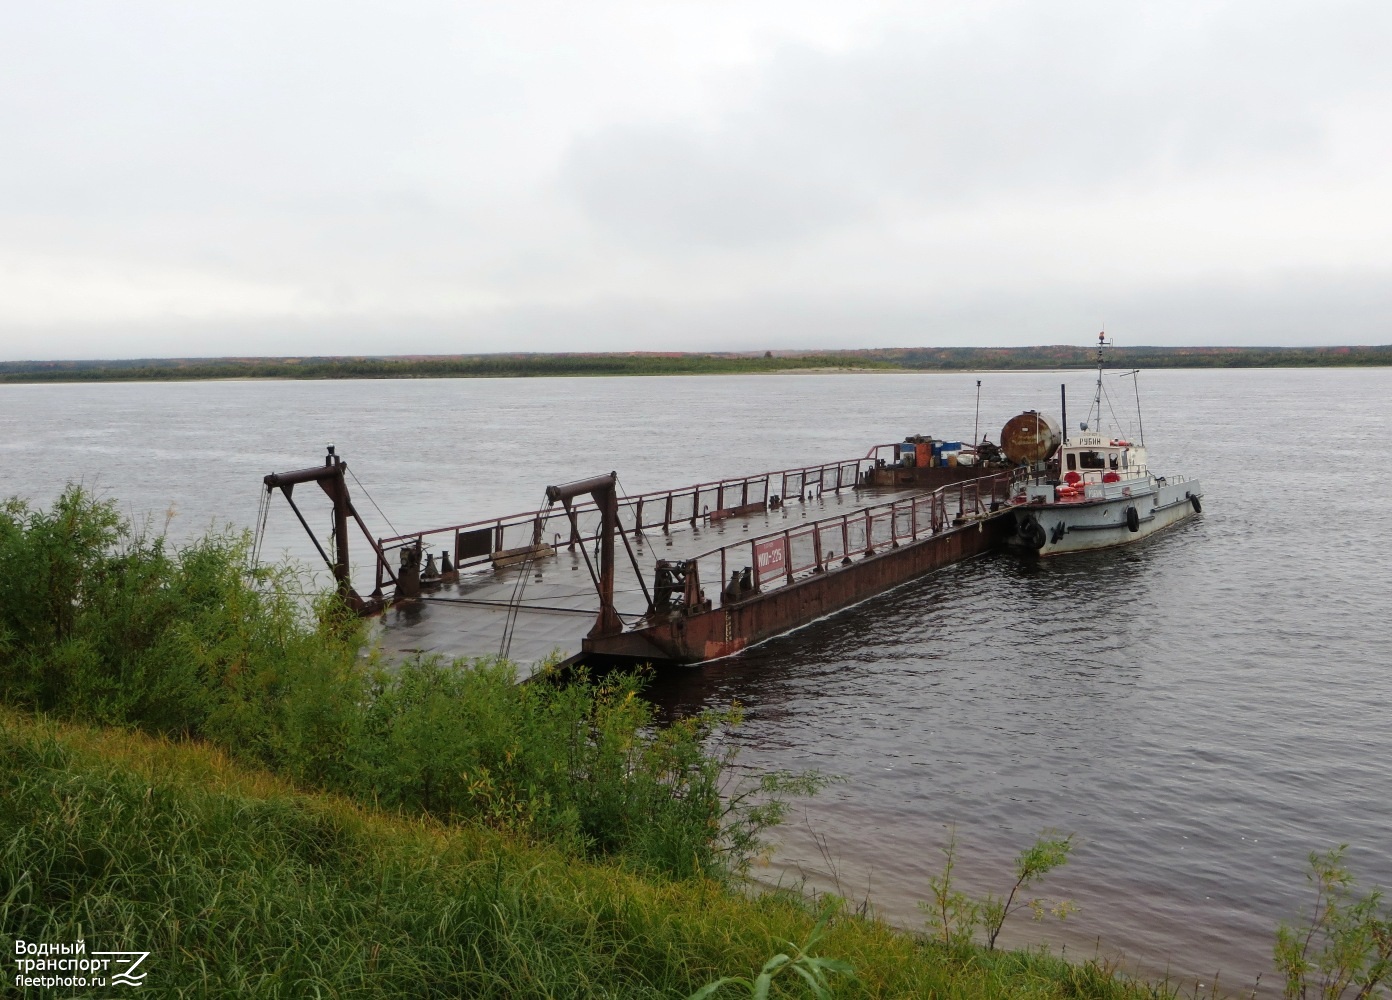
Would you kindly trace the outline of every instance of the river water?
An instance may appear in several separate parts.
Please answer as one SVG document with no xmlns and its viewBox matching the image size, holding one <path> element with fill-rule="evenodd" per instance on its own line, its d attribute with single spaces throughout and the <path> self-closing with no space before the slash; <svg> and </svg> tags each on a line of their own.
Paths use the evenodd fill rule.
<svg viewBox="0 0 1392 1000">
<path fill-rule="evenodd" d="M 1078 849 L 1042 889 L 1080 905 L 1064 924 L 1016 927 L 1012 941 L 1047 941 L 1077 957 L 1099 952 L 1141 972 L 1238 991 L 1276 986 L 1269 959 L 1275 925 L 1307 904 L 1305 855 L 1343 843 L 1364 884 L 1392 884 L 1392 714 L 1389 710 L 1392 524 L 1392 370 L 1146 371 L 1140 383 L 1152 469 L 1202 478 L 1205 513 L 1135 547 L 1036 563 L 1001 554 L 950 568 L 723 662 L 664 673 L 652 694 L 667 711 L 742 703 L 748 716 L 735 738 L 750 770 L 815 768 L 846 780 L 794 809 L 764 879 L 785 881 L 800 874 L 912 926 L 950 829 L 956 829 L 962 885 L 975 893 L 1008 887 L 1010 858 L 1044 828 L 1074 833 Z M 262 475 L 318 463 L 331 440 L 384 513 L 360 502 L 374 531 L 412 530 L 534 508 L 545 485 L 616 469 L 628 493 L 853 456 L 912 432 L 969 440 L 974 426 L 977 374 L 777 376 L 0 386 L 0 493 L 46 503 L 69 481 L 81 481 L 179 538 L 219 523 L 252 524 Z M 1087 373 L 983 373 L 980 428 L 995 437 L 1006 418 L 1031 407 L 1057 413 L 1058 383 L 1068 381 L 1075 423 L 1093 389 Z M 305 559 L 313 555 L 289 511 L 274 508 L 266 549 Z M 1131 383 L 1109 377 L 1108 389 L 1122 426 L 1135 433 Z"/>
</svg>

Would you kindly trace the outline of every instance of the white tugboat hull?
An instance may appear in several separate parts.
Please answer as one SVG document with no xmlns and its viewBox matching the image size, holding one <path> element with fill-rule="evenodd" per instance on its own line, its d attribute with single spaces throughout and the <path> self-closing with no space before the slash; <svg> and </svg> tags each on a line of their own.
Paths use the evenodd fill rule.
<svg viewBox="0 0 1392 1000">
<path fill-rule="evenodd" d="M 1189 479 L 1175 482 L 1152 481 L 1143 485 L 1137 482 L 1089 485 L 1085 499 L 1068 502 L 1035 501 L 1020 505 L 1015 511 L 1016 533 L 1009 544 L 1037 552 L 1041 557 L 1105 548 L 1134 543 L 1200 512 L 1202 489 L 1198 480 Z"/>
</svg>

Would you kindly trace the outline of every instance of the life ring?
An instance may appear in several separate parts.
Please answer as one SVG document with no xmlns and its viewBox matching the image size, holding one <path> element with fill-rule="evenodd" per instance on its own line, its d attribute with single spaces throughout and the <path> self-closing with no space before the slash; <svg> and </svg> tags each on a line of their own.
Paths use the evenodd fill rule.
<svg viewBox="0 0 1392 1000">
<path fill-rule="evenodd" d="M 1190 502 L 1194 512 L 1198 513 L 1202 511 L 1202 508 L 1199 496 L 1192 494 L 1189 495 Z"/>
<path fill-rule="evenodd" d="M 1140 523 L 1140 519 L 1136 507 L 1131 506 L 1126 509 L 1126 522 L 1128 530 L 1134 533 L 1139 531 Z"/>
</svg>

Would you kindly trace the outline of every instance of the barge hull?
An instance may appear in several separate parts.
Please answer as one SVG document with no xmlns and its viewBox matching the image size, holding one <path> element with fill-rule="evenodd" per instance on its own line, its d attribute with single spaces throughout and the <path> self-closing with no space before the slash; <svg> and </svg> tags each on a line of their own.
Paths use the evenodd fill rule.
<svg viewBox="0 0 1392 1000">
<path fill-rule="evenodd" d="M 893 548 L 888 548 L 840 568 L 808 576 L 789 585 L 761 593 L 696 614 L 680 615 L 617 635 L 587 639 L 582 647 L 587 658 L 695 663 L 731 655 L 757 643 L 873 597 L 929 572 L 1000 548 L 1014 531 L 1014 518 L 1008 510 Z"/>
</svg>

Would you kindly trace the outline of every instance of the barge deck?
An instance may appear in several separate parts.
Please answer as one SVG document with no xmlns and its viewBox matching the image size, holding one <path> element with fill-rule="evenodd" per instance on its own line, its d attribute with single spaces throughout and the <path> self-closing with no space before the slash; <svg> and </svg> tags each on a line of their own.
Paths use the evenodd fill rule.
<svg viewBox="0 0 1392 1000">
<path fill-rule="evenodd" d="M 279 488 L 304 523 L 292 494 L 294 484 L 315 481 L 334 504 L 333 558 L 315 541 L 350 604 L 378 617 L 374 637 L 389 660 L 419 654 L 458 658 L 506 656 L 527 673 L 542 661 L 697 662 L 723 657 L 873 596 L 927 572 L 1001 546 L 1014 524 L 1008 516 L 1011 474 L 963 468 L 922 469 L 908 478 L 873 450 L 864 458 L 625 497 L 614 474 L 547 489 L 547 504 L 537 511 L 385 538 L 372 538 L 352 504 L 344 475 L 348 465 L 331 452 L 323 466 L 264 477 L 268 494 Z M 373 551 L 374 587 L 365 598 L 353 586 L 346 542 L 354 520 Z"/>
</svg>

